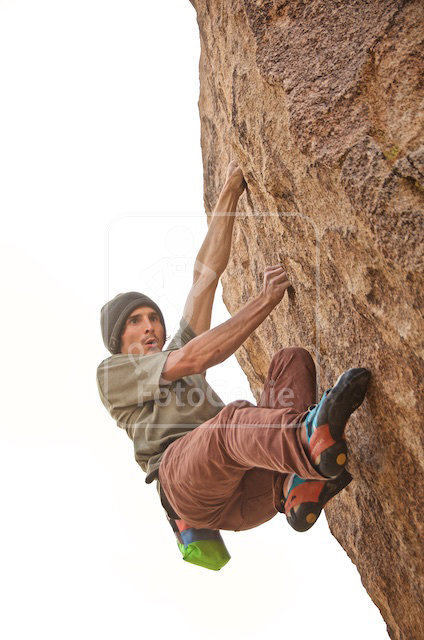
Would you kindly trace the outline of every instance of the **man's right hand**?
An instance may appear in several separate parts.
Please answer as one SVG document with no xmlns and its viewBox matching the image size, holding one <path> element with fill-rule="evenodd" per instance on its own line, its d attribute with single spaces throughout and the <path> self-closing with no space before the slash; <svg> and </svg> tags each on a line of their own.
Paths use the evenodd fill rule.
<svg viewBox="0 0 424 640">
<path fill-rule="evenodd" d="M 291 285 L 287 278 L 287 274 L 283 271 L 283 267 L 277 265 L 275 266 L 269 266 L 265 268 L 262 294 L 267 301 L 274 306 L 275 306 L 281 301 L 284 296 L 285 292 Z"/>
</svg>

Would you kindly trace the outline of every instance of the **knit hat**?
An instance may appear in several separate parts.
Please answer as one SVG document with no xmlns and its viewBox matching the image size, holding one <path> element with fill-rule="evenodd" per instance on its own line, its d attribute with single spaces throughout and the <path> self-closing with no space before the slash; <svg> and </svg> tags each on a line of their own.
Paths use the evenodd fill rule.
<svg viewBox="0 0 424 640">
<path fill-rule="evenodd" d="M 164 336 L 166 336 L 166 330 L 163 315 L 157 304 L 147 296 L 141 293 L 135 292 L 120 293 L 103 306 L 101 310 L 101 327 L 104 344 L 112 354 L 116 354 L 120 352 L 121 344 L 121 335 L 129 314 L 137 308 L 144 306 L 153 308 L 158 313 L 160 321 L 164 330 Z"/>
</svg>

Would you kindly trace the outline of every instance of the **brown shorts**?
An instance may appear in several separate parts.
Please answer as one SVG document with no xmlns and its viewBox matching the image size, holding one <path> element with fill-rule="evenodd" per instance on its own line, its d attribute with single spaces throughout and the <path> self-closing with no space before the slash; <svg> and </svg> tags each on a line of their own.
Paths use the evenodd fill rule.
<svg viewBox="0 0 424 640">
<path fill-rule="evenodd" d="M 303 478 L 322 479 L 321 475 L 313 468 L 303 448 L 300 437 L 300 426 L 310 405 L 316 402 L 316 378 L 315 365 L 309 352 L 302 348 L 293 347 L 280 350 L 273 356 L 258 407 L 245 400 L 231 402 L 213 418 L 171 444 L 163 456 L 159 469 L 160 483 L 171 505 L 182 519 L 194 527 L 237 531 L 253 528 L 269 520 L 276 514 L 286 473 L 295 473 Z"/>
</svg>

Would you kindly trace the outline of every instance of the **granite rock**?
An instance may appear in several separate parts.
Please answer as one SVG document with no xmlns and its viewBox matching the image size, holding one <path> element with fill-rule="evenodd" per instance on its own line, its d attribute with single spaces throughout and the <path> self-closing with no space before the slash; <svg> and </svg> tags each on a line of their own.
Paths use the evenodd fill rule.
<svg viewBox="0 0 424 640">
<path fill-rule="evenodd" d="M 331 385 L 343 369 L 362 365 L 372 369 L 372 383 L 362 408 L 351 418 L 346 433 L 353 482 L 325 508 L 330 529 L 359 570 L 363 584 L 385 619 L 390 638 L 413 640 L 423 637 L 423 481 L 423 247 L 424 149 L 422 132 L 424 3 L 414 0 L 349 0 L 194 0 L 201 40 L 199 104 L 206 212 L 213 210 L 229 159 L 239 161 L 249 187 L 242 197 L 234 231 L 232 257 L 223 278 L 224 301 L 232 314 L 260 290 L 264 266 L 283 263 L 294 288 L 236 353 L 258 400 L 272 354 L 283 346 L 299 345 L 308 348 L 316 360 L 320 392 Z"/>
</svg>

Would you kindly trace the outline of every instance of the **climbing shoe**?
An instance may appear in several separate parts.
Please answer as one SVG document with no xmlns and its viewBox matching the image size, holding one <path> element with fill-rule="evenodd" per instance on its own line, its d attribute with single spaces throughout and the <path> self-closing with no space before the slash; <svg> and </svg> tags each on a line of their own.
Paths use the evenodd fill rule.
<svg viewBox="0 0 424 640">
<path fill-rule="evenodd" d="M 328 478 L 334 478 L 342 472 L 347 462 L 347 449 L 344 434 L 345 427 L 350 416 L 363 402 L 371 375 L 370 371 L 364 368 L 352 368 L 343 373 L 339 378 L 333 388 L 324 393 L 319 404 L 312 408 L 307 415 L 305 420 L 306 430 L 309 447 L 309 457 L 316 470 L 322 475 Z"/>
<path fill-rule="evenodd" d="M 288 522 L 292 528 L 299 532 L 304 532 L 310 529 L 317 520 L 324 506 L 337 494 L 351 482 L 352 477 L 345 469 L 339 476 L 325 481 L 304 479 L 293 473 L 289 481 L 287 497 L 282 496 L 281 503 Z"/>
</svg>

